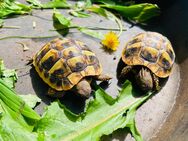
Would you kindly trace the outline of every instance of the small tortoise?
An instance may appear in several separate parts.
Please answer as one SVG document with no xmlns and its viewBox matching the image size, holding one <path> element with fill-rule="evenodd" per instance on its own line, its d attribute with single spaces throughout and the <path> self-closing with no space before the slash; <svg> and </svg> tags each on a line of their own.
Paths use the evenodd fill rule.
<svg viewBox="0 0 188 141">
<path fill-rule="evenodd" d="M 93 52 L 82 42 L 71 39 L 65 38 L 57 38 L 44 45 L 38 53 L 34 56 L 33 60 L 33 64 L 37 72 L 44 82 L 48 84 L 50 87 L 49 92 L 48 94 L 55 97 L 60 97 L 63 95 L 63 91 L 65 91 L 70 90 L 75 91 L 81 95 L 86 97 L 90 97 L 89 96 L 91 92 L 90 81 L 91 83 L 91 78 L 93 78 L 97 80 L 106 81 L 112 78 L 107 75 L 102 75 L 102 67 L 99 61 Z"/>
<path fill-rule="evenodd" d="M 174 51 L 170 42 L 167 38 L 160 34 L 155 32 L 144 32 L 146 33 L 141 33 L 137 35 L 127 43 L 122 53 L 122 58 L 123 62 L 127 65 L 122 69 L 120 76 L 120 78 L 125 77 L 128 72 L 132 71 L 135 76 L 135 80 L 137 85 L 145 92 L 147 92 L 153 90 L 160 90 L 159 82 L 159 78 L 165 78 L 169 76 L 173 66 L 175 59 L 175 55 Z"/>
</svg>

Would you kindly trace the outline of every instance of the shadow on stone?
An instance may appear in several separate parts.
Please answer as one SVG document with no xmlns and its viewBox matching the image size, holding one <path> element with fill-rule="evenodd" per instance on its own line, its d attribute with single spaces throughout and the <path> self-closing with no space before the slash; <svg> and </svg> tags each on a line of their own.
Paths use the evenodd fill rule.
<svg viewBox="0 0 188 141">
<path fill-rule="evenodd" d="M 122 128 L 124 129 L 119 129 L 115 131 L 111 134 L 109 135 L 105 135 L 101 137 L 101 141 L 111 141 L 116 140 L 121 141 L 125 141 L 125 139 L 129 133 L 130 132 L 128 128 Z"/>
<path fill-rule="evenodd" d="M 68 109 L 72 112 L 76 114 L 78 114 L 84 111 L 86 98 L 82 97 L 78 94 L 74 92 L 70 91 L 63 92 L 64 94 L 65 95 L 61 98 L 58 98 L 61 103 L 62 104 Z M 57 98 L 51 97 L 47 95 L 49 86 L 43 82 L 43 81 L 39 76 L 35 70 L 33 66 L 32 69 L 30 71 L 30 75 L 32 83 L 33 88 L 37 96 L 42 99 L 43 102 L 48 105 L 52 102 L 56 100 L 57 100 Z M 99 86 L 104 89 L 106 89 L 109 85 L 109 83 L 105 81 L 106 82 L 103 82 L 99 83 Z M 94 92 L 95 91 L 93 85 L 94 84 L 90 84 Z M 92 83 L 96 83 L 94 80 Z M 92 93 L 90 97 L 91 99 L 92 95 Z"/>
</svg>

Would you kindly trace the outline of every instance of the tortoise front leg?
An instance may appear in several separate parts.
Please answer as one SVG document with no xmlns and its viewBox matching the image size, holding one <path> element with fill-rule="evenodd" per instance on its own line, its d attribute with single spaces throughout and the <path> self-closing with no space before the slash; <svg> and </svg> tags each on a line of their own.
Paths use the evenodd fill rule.
<svg viewBox="0 0 188 141">
<path fill-rule="evenodd" d="M 94 79 L 101 81 L 107 81 L 113 78 L 107 74 L 102 74 L 94 77 L 96 78 Z"/>
<path fill-rule="evenodd" d="M 153 77 L 155 88 L 158 92 L 161 88 L 159 85 L 159 78 L 154 74 L 153 73 Z"/>
<path fill-rule="evenodd" d="M 133 66 L 125 66 L 122 70 L 119 76 L 119 78 L 123 78 L 124 77 L 132 70 Z"/>
</svg>

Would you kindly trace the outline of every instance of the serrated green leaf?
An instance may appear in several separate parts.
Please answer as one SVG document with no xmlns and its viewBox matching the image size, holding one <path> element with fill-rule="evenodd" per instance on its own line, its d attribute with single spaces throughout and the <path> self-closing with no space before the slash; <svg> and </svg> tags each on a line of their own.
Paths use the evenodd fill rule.
<svg viewBox="0 0 188 141">
<path fill-rule="evenodd" d="M 108 5 L 110 4 L 105 5 L 101 5 L 101 7 L 102 7 L 115 10 L 123 16 L 131 20 L 133 20 L 137 22 L 144 22 L 151 18 L 155 16 L 158 16 L 160 11 L 159 7 L 157 5 L 153 4 L 145 3 L 141 3 L 143 4 L 136 4 L 128 6 L 114 5 Z"/>
<path fill-rule="evenodd" d="M 138 132 L 135 125 L 134 118 L 136 109 L 151 95 L 142 96 L 144 97 L 137 98 L 133 96 L 135 93 L 131 86 L 130 82 L 126 82 L 122 91 L 118 98 L 114 99 L 105 93 L 102 89 L 98 89 L 95 94 L 95 99 L 89 102 L 87 106 L 86 113 L 77 116 L 73 114 L 65 109 L 60 108 L 57 102 L 52 103 L 47 109 L 45 113 L 41 119 L 38 123 L 35 129 L 36 132 L 43 133 L 44 140 L 57 141 L 61 140 L 72 141 L 86 141 L 90 140 L 94 141 L 99 140 L 102 135 L 109 135 L 114 131 L 120 128 L 129 127 L 136 138 L 140 141 L 143 140 L 141 136 Z M 125 115 L 126 112 L 126 117 Z"/>
<path fill-rule="evenodd" d="M 50 1 L 46 3 L 42 4 L 42 8 L 48 9 L 53 8 L 68 8 L 72 6 L 68 3 L 67 2 L 66 0 L 53 0 L 51 1 Z"/>
</svg>

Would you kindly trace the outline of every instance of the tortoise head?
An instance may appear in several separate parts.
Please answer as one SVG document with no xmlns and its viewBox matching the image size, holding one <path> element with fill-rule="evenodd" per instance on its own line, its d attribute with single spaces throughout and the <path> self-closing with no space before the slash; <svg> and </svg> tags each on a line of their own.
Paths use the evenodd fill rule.
<svg viewBox="0 0 188 141">
<path fill-rule="evenodd" d="M 89 81 L 85 80 L 87 79 L 83 79 L 76 85 L 76 89 L 77 93 L 81 94 L 80 95 L 88 98 L 90 95 L 92 90 L 90 85 Z"/>
<path fill-rule="evenodd" d="M 143 67 L 139 70 L 139 71 L 136 77 L 136 82 L 137 84 L 143 92 L 147 92 L 152 90 L 154 86 L 154 84 L 153 86 L 154 82 L 151 71 L 147 68 Z"/>
</svg>

